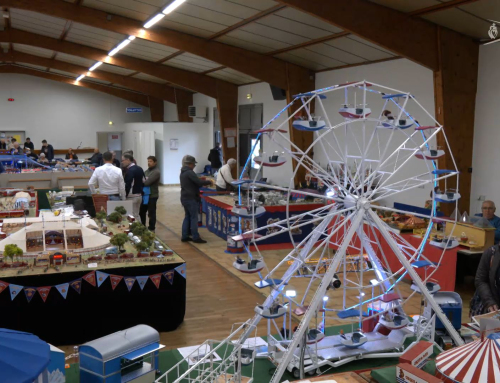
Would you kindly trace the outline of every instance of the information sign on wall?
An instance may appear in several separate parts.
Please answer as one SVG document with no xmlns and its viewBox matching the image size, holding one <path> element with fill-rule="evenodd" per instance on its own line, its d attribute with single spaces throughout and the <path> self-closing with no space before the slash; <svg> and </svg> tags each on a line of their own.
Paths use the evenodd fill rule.
<svg viewBox="0 0 500 383">
<path fill-rule="evenodd" d="M 126 113 L 141 113 L 143 112 L 143 108 L 139 108 L 127 107 L 126 109 Z"/>
</svg>

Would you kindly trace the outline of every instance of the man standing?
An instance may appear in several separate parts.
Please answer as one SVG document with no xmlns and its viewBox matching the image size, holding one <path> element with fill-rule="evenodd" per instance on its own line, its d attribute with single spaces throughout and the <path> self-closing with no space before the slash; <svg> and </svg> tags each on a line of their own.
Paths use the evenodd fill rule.
<svg viewBox="0 0 500 383">
<path fill-rule="evenodd" d="M 181 204 L 183 205 L 185 212 L 185 217 L 182 226 L 182 242 L 192 241 L 196 243 L 208 243 L 200 237 L 198 231 L 198 223 L 199 205 L 201 200 L 200 195 L 200 187 L 207 185 L 211 185 L 212 181 L 204 181 L 199 178 L 193 170 L 196 164 L 196 160 L 193 156 L 187 155 L 183 157 L 180 177 L 181 191 Z M 192 238 L 188 237 L 191 233 Z"/>
<path fill-rule="evenodd" d="M 143 202 L 140 207 L 140 213 L 141 223 L 146 226 L 146 212 L 149 216 L 149 222 L 148 229 L 153 232 L 155 231 L 156 217 L 156 210 L 159 193 L 158 189 L 160 178 L 160 171 L 157 166 L 157 160 L 155 156 L 148 156 L 148 168 L 145 172 L 146 179 L 144 182 L 145 189 L 149 186 L 149 192 L 148 201 L 145 205 L 143 198 Z M 146 198 L 146 195 L 143 196 Z"/>
<path fill-rule="evenodd" d="M 53 160 L 54 156 L 54 150 L 53 146 L 47 143 L 47 140 L 44 139 L 42 142 L 42 146 L 41 151 L 45 156 L 45 157 L 49 162 Z"/>
<path fill-rule="evenodd" d="M 26 142 L 24 143 L 24 147 L 25 149 L 28 148 L 33 152 L 34 150 L 34 146 L 33 141 L 32 143 L 29 137 L 27 139 L 26 137 Z"/>
<path fill-rule="evenodd" d="M 98 168 L 96 168 L 91 177 L 88 184 L 92 194 L 96 194 L 95 185 L 98 184 L 100 193 L 108 195 L 108 199 L 112 201 L 125 200 L 126 196 L 125 188 L 125 184 L 123 179 L 121 170 L 112 165 L 112 154 L 106 151 L 103 155 L 104 165 Z"/>
<path fill-rule="evenodd" d="M 119 160 L 117 159 L 116 158 L 116 153 L 115 151 L 111 151 L 113 160 L 112 162 L 115 167 L 121 168 L 121 164 Z"/>
<path fill-rule="evenodd" d="M 208 157 L 209 162 L 210 160 L 212 170 L 212 174 L 215 174 L 222 166 L 223 159 L 222 155 L 222 151 L 220 145 L 220 143 L 216 143 L 214 148 L 210 150 L 209 156 Z"/>
<path fill-rule="evenodd" d="M 144 172 L 142 168 L 135 164 L 134 158 L 129 154 L 125 154 L 122 158 L 122 165 L 126 168 L 126 173 L 124 178 L 125 184 L 125 189 L 127 198 L 133 200 L 133 204 L 134 208 L 133 215 L 138 217 L 139 216 L 141 201 L 142 203 L 142 195 L 144 184 Z"/>
<path fill-rule="evenodd" d="M 481 216 L 489 221 L 489 222 L 495 229 L 495 244 L 498 244 L 500 241 L 500 217 L 495 215 L 496 207 L 494 202 L 490 200 L 485 200 L 482 204 L 482 214 L 478 214 L 477 216 Z"/>
<path fill-rule="evenodd" d="M 97 167 L 102 165 L 103 161 L 103 157 L 98 148 L 96 147 L 94 150 L 94 154 L 88 160 L 93 166 Z"/>
</svg>

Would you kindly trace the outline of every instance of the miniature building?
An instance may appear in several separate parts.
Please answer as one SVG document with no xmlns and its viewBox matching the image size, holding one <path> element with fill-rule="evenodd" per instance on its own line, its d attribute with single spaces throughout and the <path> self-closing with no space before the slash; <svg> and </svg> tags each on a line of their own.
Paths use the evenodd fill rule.
<svg viewBox="0 0 500 383">
<path fill-rule="evenodd" d="M 160 344 L 159 333 L 154 329 L 145 325 L 139 325 L 111 334 L 84 344 L 79 347 L 80 363 L 80 381 L 115 383 L 128 382 L 154 382 L 156 371 L 159 367 L 158 360 L 158 351 L 165 346 Z"/>
<path fill-rule="evenodd" d="M 427 362 L 430 357 L 433 353 L 433 342 L 421 341 L 404 353 L 399 359 L 399 363 L 407 363 L 418 368 L 422 368 Z"/>
<path fill-rule="evenodd" d="M 396 377 L 398 383 L 443 383 L 443 381 L 436 377 L 409 364 L 404 363 L 396 365 Z"/>
</svg>

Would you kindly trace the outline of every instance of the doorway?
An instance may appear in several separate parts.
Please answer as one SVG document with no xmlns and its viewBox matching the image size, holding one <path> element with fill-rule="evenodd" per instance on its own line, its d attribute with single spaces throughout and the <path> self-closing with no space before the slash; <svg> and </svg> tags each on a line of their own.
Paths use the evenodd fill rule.
<svg viewBox="0 0 500 383">
<path fill-rule="evenodd" d="M 97 146 L 100 152 L 103 153 L 107 151 L 115 151 L 117 159 L 121 159 L 122 153 L 122 144 L 123 132 L 97 132 Z"/>
</svg>

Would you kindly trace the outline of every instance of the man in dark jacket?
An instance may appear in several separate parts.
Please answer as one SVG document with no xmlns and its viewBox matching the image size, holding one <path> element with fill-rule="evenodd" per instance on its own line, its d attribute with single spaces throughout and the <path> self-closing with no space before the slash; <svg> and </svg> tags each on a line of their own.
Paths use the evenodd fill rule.
<svg viewBox="0 0 500 383">
<path fill-rule="evenodd" d="M 146 212 L 149 216 L 149 224 L 148 229 L 153 232 L 155 231 L 156 217 L 156 210 L 159 193 L 158 189 L 160 178 L 160 171 L 157 166 L 157 160 L 155 156 L 148 156 L 148 168 L 145 172 L 146 179 L 144 182 L 144 186 L 149 188 L 150 193 L 148 199 L 148 201 L 145 205 L 144 201 L 145 195 L 143 199 L 143 202 L 140 207 L 140 213 L 141 223 L 146 226 Z"/>
<path fill-rule="evenodd" d="M 49 162 L 53 160 L 54 156 L 54 150 L 53 146 L 47 143 L 47 140 L 43 139 L 42 144 L 41 153 L 44 153 L 45 157 Z"/>
<path fill-rule="evenodd" d="M 98 148 L 95 148 L 94 150 L 94 154 L 88 159 L 91 164 L 97 167 L 97 166 L 101 166 L 103 163 L 103 158 L 101 153 L 100 153 Z"/>
<path fill-rule="evenodd" d="M 219 170 L 222 166 L 223 159 L 222 155 L 222 151 L 220 145 L 220 143 L 216 143 L 215 148 L 211 149 L 209 154 L 208 159 L 210 161 L 212 170 L 212 174 L 213 174 Z"/>
<path fill-rule="evenodd" d="M 32 143 L 29 137 L 27 138 L 26 139 L 26 140 L 24 144 L 24 148 L 29 148 L 32 153 L 34 150 L 34 146 L 33 141 Z"/>
<path fill-rule="evenodd" d="M 185 217 L 182 226 L 182 242 L 192 241 L 196 243 L 208 243 L 200 237 L 198 231 L 198 223 L 199 205 L 201 200 L 200 195 L 200 187 L 207 185 L 211 185 L 212 181 L 204 181 L 199 178 L 193 170 L 196 164 L 196 160 L 193 156 L 187 155 L 183 157 L 180 177 L 181 191 L 181 204 L 183 205 L 185 212 Z M 188 235 L 192 234 L 192 238 Z"/>
<path fill-rule="evenodd" d="M 130 154 L 125 154 L 122 158 L 122 162 L 123 166 L 127 169 L 124 179 L 125 185 L 125 190 L 127 199 L 132 199 L 133 201 L 134 210 L 133 215 L 135 216 L 139 216 L 140 207 L 142 199 L 142 195 L 144 184 L 144 173 L 143 169 L 134 163 L 134 159 Z"/>
</svg>

